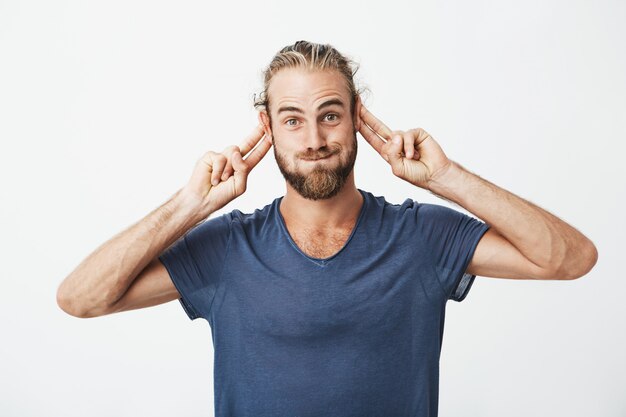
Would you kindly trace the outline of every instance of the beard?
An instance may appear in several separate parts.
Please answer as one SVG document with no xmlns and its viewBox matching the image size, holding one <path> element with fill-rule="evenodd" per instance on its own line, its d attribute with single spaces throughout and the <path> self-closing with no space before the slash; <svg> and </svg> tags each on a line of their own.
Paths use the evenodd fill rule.
<svg viewBox="0 0 626 417">
<path fill-rule="evenodd" d="M 297 170 L 298 164 L 294 163 L 296 169 L 290 170 L 286 158 L 278 152 L 277 147 L 273 145 L 275 158 L 280 171 L 287 182 L 304 198 L 312 200 L 328 199 L 338 194 L 343 187 L 354 167 L 357 153 L 357 146 L 356 131 L 354 131 L 352 144 L 351 148 L 346 151 L 346 161 L 340 160 L 339 165 L 333 168 L 322 166 L 315 166 L 311 172 L 307 174 L 303 174 Z M 341 157 L 341 146 L 329 147 L 324 146 L 316 152 L 307 151 L 296 155 L 296 158 L 314 159 L 323 158 L 337 154 Z"/>
</svg>

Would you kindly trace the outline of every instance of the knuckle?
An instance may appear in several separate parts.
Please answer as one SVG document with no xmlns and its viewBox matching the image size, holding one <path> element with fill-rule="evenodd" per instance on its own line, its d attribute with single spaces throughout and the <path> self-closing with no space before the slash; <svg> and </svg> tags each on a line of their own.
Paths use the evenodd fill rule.
<svg viewBox="0 0 626 417">
<path fill-rule="evenodd" d="M 413 131 L 414 135 L 421 138 L 422 137 L 428 136 L 428 133 L 422 128 L 414 128 Z"/>
<path fill-rule="evenodd" d="M 235 149 L 236 151 L 237 147 L 232 145 L 231 146 L 227 146 L 222 152 L 222 154 L 231 154 Z"/>
<path fill-rule="evenodd" d="M 214 153 L 211 151 L 209 151 L 205 153 L 199 158 L 198 157 L 198 162 L 204 162 L 208 164 L 210 164 L 213 160 L 214 159 L 213 156 Z"/>
</svg>

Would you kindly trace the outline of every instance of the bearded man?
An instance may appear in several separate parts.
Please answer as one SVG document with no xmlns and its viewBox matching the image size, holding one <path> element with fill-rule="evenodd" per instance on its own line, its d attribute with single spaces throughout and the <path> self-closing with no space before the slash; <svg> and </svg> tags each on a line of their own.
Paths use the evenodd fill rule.
<svg viewBox="0 0 626 417">
<path fill-rule="evenodd" d="M 260 122 L 248 139 L 219 153 L 209 151 L 198 160 L 189 182 L 166 203 L 92 253 L 60 285 L 57 296 L 60 308 L 77 317 L 92 317 L 151 306 L 178 299 L 190 319 L 205 318 L 211 325 L 215 355 L 214 364 L 215 416 L 436 416 L 438 408 L 439 362 L 447 300 L 463 301 L 476 276 L 516 279 L 569 280 L 584 276 L 596 263 L 597 250 L 591 241 L 571 226 L 546 211 L 477 176 L 448 158 L 434 138 L 421 128 L 404 131 L 391 130 L 364 107 L 353 82 L 354 65 L 332 46 L 300 41 L 279 51 L 265 72 L 264 90 L 256 102 Z M 354 167 L 357 154 L 357 132 L 378 152 L 397 177 L 461 206 L 477 217 L 468 216 L 445 206 L 419 203 L 409 198 L 396 205 L 355 186 Z M 202 221 L 246 191 L 247 177 L 273 145 L 277 164 L 286 181 L 286 194 L 250 214 L 237 210 Z"/>
</svg>

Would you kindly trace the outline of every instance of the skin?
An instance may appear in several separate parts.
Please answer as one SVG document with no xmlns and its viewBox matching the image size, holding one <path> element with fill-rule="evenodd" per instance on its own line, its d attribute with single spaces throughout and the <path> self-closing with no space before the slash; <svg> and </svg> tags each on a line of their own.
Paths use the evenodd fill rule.
<svg viewBox="0 0 626 417">
<path fill-rule="evenodd" d="M 287 163 L 287 169 L 307 175 L 311 173 L 316 166 L 335 168 L 341 164 L 346 164 L 349 151 L 353 146 L 355 128 L 360 122 L 358 117 L 353 118 L 349 109 L 350 98 L 349 91 L 342 77 L 335 72 L 321 71 L 311 72 L 298 69 L 285 69 L 276 74 L 272 80 L 268 92 L 271 101 L 272 125 L 266 112 L 260 112 L 259 119 L 263 125 L 266 137 L 272 138 L 276 151 Z M 286 181 L 286 194 L 281 203 L 280 210 L 292 236 L 302 234 L 306 230 L 316 230 L 329 235 L 338 233 L 354 226 L 364 200 L 355 185 L 353 170 L 337 195 L 328 199 L 315 201 L 304 198 Z M 325 149 L 336 149 L 337 153 L 327 158 L 315 161 L 307 160 L 326 155 Z M 337 100 L 339 103 L 319 108 L 325 103 Z M 356 106 L 357 112 L 361 105 L 359 101 Z M 283 108 L 288 108 L 293 110 L 279 111 Z"/>
<path fill-rule="evenodd" d="M 394 175 L 416 186 L 427 190 L 442 198 L 456 203 L 492 227 L 482 237 L 466 270 L 469 273 L 486 277 L 518 279 L 538 279 L 542 280 L 575 279 L 587 274 L 597 261 L 598 255 L 595 245 L 585 236 L 573 227 L 547 211 L 472 173 L 446 156 L 441 147 L 422 127 L 405 131 L 394 131 L 363 107 L 359 113 L 363 122 L 359 131 L 367 141 L 391 167 Z"/>
<path fill-rule="evenodd" d="M 137 222 L 108 240 L 97 248 L 74 269 L 60 284 L 57 291 L 57 303 L 64 312 L 79 318 L 92 318 L 119 312 L 149 307 L 181 298 L 165 267 L 158 258 L 163 251 L 215 211 L 245 192 L 248 174 L 266 154 L 271 147 L 271 141 L 264 140 L 263 129 L 259 124 L 240 145 L 227 147 L 222 153 L 208 151 L 197 161 L 188 183 L 174 194 L 169 200 Z M 225 169 L 231 169 L 233 174 L 221 179 Z"/>
<path fill-rule="evenodd" d="M 357 98 L 353 117 L 349 108 L 349 91 L 342 76 L 336 71 L 307 71 L 299 69 L 284 69 L 275 75 L 269 88 L 271 123 L 267 113 L 259 112 L 259 124 L 239 146 L 229 146 L 220 153 L 209 151 L 198 160 L 188 183 L 163 205 L 126 230 L 116 235 L 93 252 L 60 284 L 56 301 L 65 312 L 78 317 L 93 317 L 160 304 L 180 297 L 158 255 L 199 222 L 245 192 L 248 175 L 274 144 L 289 170 L 310 174 L 316 166 L 336 167 L 345 162 L 354 140 L 355 129 L 375 149 L 396 177 L 458 204 L 491 226 L 477 246 L 466 272 L 485 277 L 546 280 L 578 278 L 588 273 L 597 261 L 598 253 L 593 243 L 579 231 L 545 210 L 477 176 L 449 158 L 431 135 L 421 128 L 404 131 L 393 130 L 367 110 Z M 340 191 L 331 198 L 319 200 L 304 199 L 287 183 L 280 209 L 291 235 L 303 251 L 323 257 L 330 256 L 341 248 L 353 228 L 363 203 L 362 198 L 355 185 L 353 170 Z M 327 253 L 309 244 L 320 240 Z M 326 159 L 306 160 L 328 154 L 329 148 L 334 153 Z M 338 100 L 333 106 L 319 107 L 330 100 Z M 286 112 L 278 112 L 283 107 L 293 108 Z"/>
<path fill-rule="evenodd" d="M 356 129 L 390 166 L 395 176 L 463 207 L 492 226 L 481 239 L 467 269 L 469 273 L 488 277 L 523 279 L 573 279 L 585 275 L 597 262 L 597 250 L 589 239 L 567 223 L 537 206 L 475 175 L 447 157 L 441 147 L 422 127 L 405 131 L 391 129 L 363 106 L 358 99 L 354 119 L 347 118 L 349 93 L 340 74 L 335 71 L 309 71 L 302 69 L 285 69 L 275 75 L 268 92 L 271 101 L 272 121 L 271 127 L 266 113 L 259 115 L 267 137 L 274 137 L 274 145 L 294 161 L 292 166 L 297 169 L 297 156 L 306 150 L 314 152 L 329 144 L 344 148 L 350 146 L 352 128 Z M 305 200 L 287 185 L 287 192 L 280 209 L 283 215 L 291 224 L 290 232 L 294 234 L 308 226 L 320 230 L 346 227 L 354 224 L 362 203 L 352 175 L 337 197 L 321 201 Z M 336 98 L 344 104 L 337 106 L 339 120 L 330 125 L 318 109 L 321 103 Z M 279 113 L 280 107 L 295 107 L 301 111 Z M 317 163 L 338 163 L 331 158 Z M 310 167 L 302 166 L 304 172 Z"/>
</svg>

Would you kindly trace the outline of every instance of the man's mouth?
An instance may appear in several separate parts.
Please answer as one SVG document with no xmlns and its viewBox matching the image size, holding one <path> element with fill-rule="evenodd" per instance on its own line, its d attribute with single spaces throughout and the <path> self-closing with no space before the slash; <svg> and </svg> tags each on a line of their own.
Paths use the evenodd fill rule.
<svg viewBox="0 0 626 417">
<path fill-rule="evenodd" d="M 317 161 L 327 159 L 332 155 L 328 155 L 328 156 L 320 158 L 314 159 L 305 159 L 305 161 Z"/>
<path fill-rule="evenodd" d="M 336 154 L 334 153 L 332 153 L 325 156 L 316 158 L 302 158 L 303 160 L 308 161 L 316 161 L 328 159 L 334 155 Z"/>
</svg>

